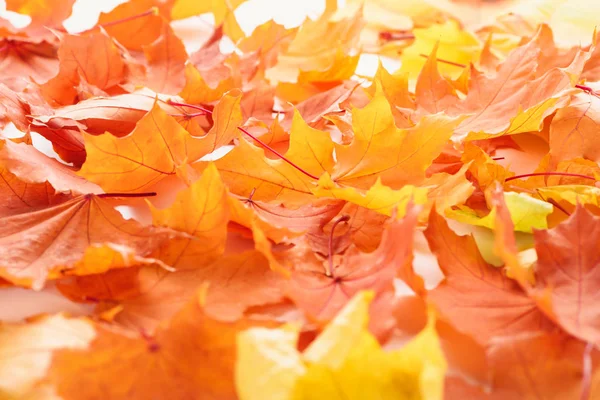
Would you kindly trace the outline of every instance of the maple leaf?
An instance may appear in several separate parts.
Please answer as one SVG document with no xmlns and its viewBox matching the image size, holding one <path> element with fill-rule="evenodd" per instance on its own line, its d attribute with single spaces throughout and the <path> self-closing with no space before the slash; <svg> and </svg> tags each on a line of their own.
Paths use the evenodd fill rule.
<svg viewBox="0 0 600 400">
<path fill-rule="evenodd" d="M 402 71 L 409 73 L 412 78 L 416 78 L 426 63 L 421 54 L 430 55 L 434 50 L 440 58 L 449 61 L 449 63 L 439 64 L 443 75 L 456 78 L 462 73 L 462 69 L 452 64 L 467 65 L 472 61 L 478 58 L 481 47 L 479 40 L 469 31 L 462 30 L 457 22 L 453 21 L 448 21 L 443 24 L 436 24 L 426 28 L 414 29 L 413 34 L 415 38 L 415 42 L 402 52 Z"/>
<path fill-rule="evenodd" d="M 3 278 L 18 284 L 40 288 L 48 275 L 58 276 L 70 268 L 85 268 L 85 256 L 88 251 L 93 251 L 93 247 L 108 244 L 122 244 L 141 257 L 148 255 L 163 242 L 174 236 L 174 232 L 155 228 L 144 227 L 135 221 L 126 221 L 110 204 L 106 198 L 111 195 L 90 195 L 76 197 L 63 203 L 35 211 L 2 218 L 3 231 L 0 235 L 2 262 L 0 266 L 0 274 Z M 112 264 L 111 258 L 102 254 L 109 266 Z M 94 262 L 94 257 L 88 257 L 88 262 Z"/>
<path fill-rule="evenodd" d="M 453 130 L 460 121 L 441 115 L 434 115 L 424 118 L 413 128 L 401 130 L 396 127 L 390 106 L 380 89 L 375 96 L 365 108 L 352 110 L 354 137 L 351 145 L 336 145 L 337 162 L 331 174 L 332 179 L 339 184 L 363 188 L 368 188 L 379 178 L 383 184 L 389 186 L 393 189 L 409 183 L 417 183 L 423 179 L 427 168 L 439 153 L 452 134 Z M 382 152 L 388 155 L 382 158 Z"/>
<path fill-rule="evenodd" d="M 594 135 L 600 117 L 599 113 L 600 101 L 597 97 L 589 93 L 582 92 L 573 96 L 571 103 L 567 106 L 557 111 L 550 128 L 550 143 L 551 149 L 550 153 L 554 162 L 579 157 L 584 157 L 588 159 L 596 161 L 600 159 L 600 154 L 594 139 Z"/>
<path fill-rule="evenodd" d="M 474 70 L 469 85 L 469 92 L 464 102 L 456 106 L 454 112 L 473 114 L 462 122 L 455 132 L 455 139 L 478 139 L 485 138 L 489 135 L 512 134 L 538 130 L 544 118 L 565 103 L 564 90 L 572 88 L 572 77 L 580 74 L 589 53 L 581 54 L 566 68 L 553 68 L 540 76 L 536 75 L 534 71 L 539 62 L 540 45 L 539 40 L 544 31 L 543 26 L 532 40 L 511 52 L 505 62 L 499 65 L 496 76 L 488 77 Z"/>
<path fill-rule="evenodd" d="M 314 186 L 315 174 L 320 174 L 333 166 L 333 150 L 334 144 L 326 133 L 310 128 L 302 119 L 299 114 L 295 114 L 290 135 L 290 145 L 284 159 L 278 160 L 270 160 L 265 158 L 263 150 L 247 142 L 244 138 L 240 138 L 238 146 L 215 162 L 224 181 L 233 193 L 248 198 L 252 192 L 252 198 L 261 201 L 268 201 L 277 200 L 292 205 L 304 200 L 311 194 L 311 187 Z M 205 167 L 199 163 L 199 168 Z"/>
<path fill-rule="evenodd" d="M 597 136 L 599 33 L 592 34 L 596 4 L 579 0 L 488 1 L 478 0 L 370 0 L 326 1 L 323 13 L 293 26 L 270 21 L 271 8 L 257 21 L 245 18 L 256 4 L 242 0 L 129 0 L 101 13 L 95 26 L 77 33 L 67 32 L 62 22 L 79 22 L 79 5 L 72 0 L 7 0 L 7 8 L 31 19 L 29 25 L 17 29 L 10 11 L 0 23 L 0 301 L 15 306 L 0 308 L 0 397 L 42 399 L 185 399 L 410 398 L 419 399 L 598 398 L 598 337 L 594 298 L 600 176 Z M 90 317 L 68 317 L 60 312 L 75 310 Z M 260 21 L 248 37 L 241 26 Z M 206 13 L 215 23 L 198 25 Z"/>
<path fill-rule="evenodd" d="M 163 99 L 157 99 L 157 94 L 149 90 L 142 90 L 131 93 L 109 97 L 97 97 L 85 100 L 76 104 L 59 108 L 49 115 L 43 115 L 39 114 L 34 116 L 34 121 L 55 128 L 64 128 L 78 130 L 82 128 L 88 133 L 99 135 L 107 131 L 117 136 L 124 136 L 128 134 L 134 129 L 137 122 L 157 103 L 165 112 L 175 115 L 181 114 L 176 107 L 170 105 Z"/>
<path fill-rule="evenodd" d="M 332 249 L 331 238 L 327 263 L 321 261 L 315 256 L 300 252 L 292 273 L 288 291 L 289 295 L 298 305 L 302 309 L 314 318 L 321 320 L 328 320 L 343 307 L 349 299 L 361 290 L 372 289 L 378 294 L 389 289 L 394 277 L 398 275 L 417 291 L 423 291 L 423 280 L 413 272 L 411 266 L 412 236 L 416 223 L 417 211 L 413 208 L 403 220 L 392 222 L 385 234 L 378 249 L 371 253 L 361 253 L 354 247 L 349 248 L 342 257 L 338 264 L 334 260 L 335 255 L 330 253 Z M 343 220 L 338 218 L 338 223 Z M 335 224 L 332 228 L 332 234 Z"/>
<path fill-rule="evenodd" d="M 320 228 L 340 213 L 344 203 L 340 201 L 331 203 L 327 201 L 322 204 L 311 204 L 294 209 L 285 207 L 280 204 L 275 204 L 257 201 L 252 199 L 235 197 L 231 196 L 229 201 L 230 209 L 230 220 L 251 229 L 254 224 L 270 239 L 277 243 L 301 235 L 306 232 Z"/>
<path fill-rule="evenodd" d="M 221 106 L 215 110 L 215 124 L 205 137 L 199 138 L 192 136 L 171 117 L 164 112 L 157 103 L 139 122 L 131 134 L 122 138 L 118 138 L 108 132 L 100 136 L 84 135 L 88 157 L 78 174 L 100 185 L 103 189 L 124 192 L 142 191 L 146 188 L 155 184 L 167 176 L 181 174 L 181 168 L 195 161 L 220 146 L 228 143 L 233 137 L 236 119 L 241 121 L 241 112 L 239 108 L 239 96 L 226 95 Z M 151 146 L 160 146 L 159 152 Z M 114 179 L 121 176 L 129 179 Z"/>
</svg>

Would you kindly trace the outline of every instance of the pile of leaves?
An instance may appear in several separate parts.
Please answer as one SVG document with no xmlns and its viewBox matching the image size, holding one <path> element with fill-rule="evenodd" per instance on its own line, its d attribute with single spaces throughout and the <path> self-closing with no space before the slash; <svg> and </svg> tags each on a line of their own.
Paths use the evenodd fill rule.
<svg viewBox="0 0 600 400">
<path fill-rule="evenodd" d="M 329 0 L 321 17 L 290 28 L 269 20 L 248 34 L 236 21 L 244 0 L 131 0 L 100 16 L 97 25 L 84 32 L 68 33 L 61 24 L 71 13 L 74 0 L 7 0 L 8 9 L 31 17 L 30 24 L 20 29 L 0 20 L 0 290 L 56 291 L 88 312 L 81 315 L 58 312 L 0 324 L 0 399 L 425 399 L 600 399 L 600 319 L 596 302 L 600 288 L 600 94 L 600 49 L 592 21 L 596 2 L 446 0 L 442 1 L 348 0 L 343 8 Z M 358 61 L 372 57 L 402 65 L 394 73 L 380 65 L 372 77 L 357 74 Z M 212 12 L 215 26 L 208 29 L 193 16 Z"/>
</svg>

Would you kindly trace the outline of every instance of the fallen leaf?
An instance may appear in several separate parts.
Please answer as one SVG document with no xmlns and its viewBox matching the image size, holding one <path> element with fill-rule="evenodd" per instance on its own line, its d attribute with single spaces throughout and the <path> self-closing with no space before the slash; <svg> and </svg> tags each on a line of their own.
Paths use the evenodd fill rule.
<svg viewBox="0 0 600 400">
<path fill-rule="evenodd" d="M 63 203 L 35 211 L 2 218 L 3 228 L 0 239 L 0 252 L 2 260 L 0 275 L 13 283 L 40 289 L 48 275 L 56 276 L 73 267 L 84 258 L 85 253 L 92 246 L 108 244 L 122 244 L 133 250 L 138 256 L 147 256 L 163 242 L 175 236 L 174 232 L 157 228 L 145 227 L 134 221 L 126 221 L 106 200 L 107 196 L 90 194 L 76 197 Z"/>
</svg>

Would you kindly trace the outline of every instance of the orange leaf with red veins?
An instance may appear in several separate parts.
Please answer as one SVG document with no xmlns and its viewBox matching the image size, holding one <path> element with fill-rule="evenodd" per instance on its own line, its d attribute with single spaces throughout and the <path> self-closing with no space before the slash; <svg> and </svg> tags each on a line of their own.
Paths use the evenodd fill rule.
<svg viewBox="0 0 600 400">
<path fill-rule="evenodd" d="M 492 338 L 498 336 L 512 336 L 525 332 L 538 332 L 552 329 L 553 325 L 538 308 L 536 302 L 524 293 L 516 282 L 506 277 L 501 270 L 490 265 L 483 260 L 472 236 L 457 236 L 448 226 L 444 218 L 433 211 L 430 216 L 429 224 L 425 234 L 432 252 L 436 255 L 441 269 L 446 279 L 436 288 L 428 292 L 428 297 L 436 306 L 442 315 L 460 330 L 471 335 L 481 344 L 486 344 Z"/>
<path fill-rule="evenodd" d="M 99 136 L 84 134 L 87 154 L 87 158 L 78 174 L 101 186 L 106 191 L 131 192 L 141 192 L 169 176 L 176 175 L 181 168 L 197 160 L 207 153 L 204 148 L 207 139 L 212 143 L 212 137 L 204 138 L 193 137 L 170 116 L 163 111 L 157 103 L 151 111 L 140 120 L 131 134 L 121 138 L 116 137 L 108 132 Z"/>
<path fill-rule="evenodd" d="M 123 245 L 133 250 L 135 254 L 142 257 L 148 255 L 169 238 L 176 236 L 175 232 L 159 228 L 145 227 L 133 220 L 126 220 L 110 204 L 105 198 L 113 195 L 84 195 L 60 204 L 40 210 L 2 218 L 0 222 L 3 228 L 0 234 L 0 276 L 16 284 L 41 288 L 47 276 L 76 266 L 83 258 L 89 247 L 110 244 Z"/>
<path fill-rule="evenodd" d="M 178 269 L 197 268 L 203 267 L 223 254 L 227 237 L 227 226 L 229 214 L 226 189 L 214 165 L 210 164 L 203 172 L 202 177 L 186 189 L 179 192 L 175 200 L 171 206 L 165 209 L 159 209 L 149 203 L 154 225 L 166 227 L 189 234 L 191 237 L 177 238 L 167 242 L 154 256 L 160 259 L 169 265 Z"/>
<path fill-rule="evenodd" d="M 102 191 L 98 186 L 78 176 L 73 168 L 63 164 L 54 159 L 48 157 L 32 146 L 24 143 L 17 143 L 7 140 L 6 141 L 0 140 L 0 165 L 5 168 L 20 179 L 21 181 L 34 184 L 48 182 L 58 192 L 73 192 L 78 194 L 99 193 Z"/>
<path fill-rule="evenodd" d="M 73 104 L 78 96 L 77 87 L 81 79 L 101 90 L 105 90 L 118 84 L 123 80 L 125 72 L 125 65 L 120 52 L 112 40 L 103 31 L 84 36 L 74 35 L 66 35 L 62 40 L 58 52 L 60 63 L 60 69 L 59 74 L 44 85 L 42 91 L 45 97 L 62 105 Z"/>
<path fill-rule="evenodd" d="M 311 252 L 304 254 L 301 250 L 295 263 L 287 290 L 288 294 L 298 306 L 311 317 L 321 321 L 331 319 L 358 291 L 370 289 L 380 293 L 391 290 L 393 279 L 398 275 L 417 291 L 423 291 L 423 280 L 412 271 L 412 248 L 413 234 L 416 224 L 417 210 L 413 208 L 405 218 L 399 221 L 393 221 L 385 232 L 380 246 L 373 253 L 362 253 L 353 245 L 343 255 L 329 254 L 329 258 L 323 261 L 315 254 Z M 336 221 L 341 222 L 347 220 L 342 217 Z"/>
<path fill-rule="evenodd" d="M 0 164 L 0 218 L 12 215 L 20 214 L 26 212 L 56 204 L 62 203 L 70 198 L 70 194 L 58 193 L 48 182 L 40 183 L 29 183 L 21 180 L 5 168 Z"/>
<path fill-rule="evenodd" d="M 46 28 L 62 27 L 62 22 L 68 18 L 71 14 L 73 5 L 76 0 L 6 0 L 6 6 L 7 10 L 22 14 L 28 15 L 31 19 L 31 23 L 28 29 L 36 28 L 42 30 Z"/>
<path fill-rule="evenodd" d="M 210 153 L 223 146 L 230 144 L 239 134 L 238 127 L 242 124 L 243 120 L 241 109 L 241 102 L 242 94 L 237 88 L 224 95 L 216 105 L 212 113 L 213 124 L 211 128 L 201 139 L 197 145 L 197 150 L 204 155 Z"/>
<path fill-rule="evenodd" d="M 98 307 L 99 312 L 118 307 L 119 312 L 112 318 L 115 322 L 132 329 L 153 332 L 162 321 L 170 318 L 197 293 L 202 284 L 207 286 L 204 302 L 205 312 L 214 318 L 223 321 L 235 321 L 240 319 L 248 308 L 261 305 L 277 303 L 284 299 L 280 288 L 285 279 L 271 270 L 265 257 L 256 251 L 250 251 L 241 254 L 224 256 L 213 263 L 191 270 L 170 272 L 156 267 L 133 268 L 112 270 L 105 274 L 75 277 L 58 283 L 59 290 L 73 300 L 99 302 Z"/>
<path fill-rule="evenodd" d="M 585 209 L 582 205 L 578 205 L 569 219 L 552 229 L 534 231 L 535 246 L 538 257 L 536 269 L 538 283 L 536 292 L 543 297 L 547 292 L 550 298 L 551 310 L 554 319 L 569 333 L 586 341 L 596 344 L 600 343 L 600 326 L 595 308 L 597 292 L 596 284 L 600 276 L 600 258 L 597 252 L 589 250 L 595 249 L 600 241 L 600 218 L 595 216 Z"/>
<path fill-rule="evenodd" d="M 308 199 L 312 198 L 311 189 L 314 181 L 288 164 L 281 160 L 271 160 L 266 158 L 262 149 L 249 143 L 246 139 L 240 138 L 238 145 L 223 157 L 215 162 L 221 176 L 231 192 L 239 196 L 248 197 L 254 191 L 253 199 L 261 201 L 278 201 L 290 206 L 299 206 L 306 203 Z M 198 164 L 198 168 L 202 168 L 204 164 Z"/>
<path fill-rule="evenodd" d="M 315 185 L 316 177 L 333 167 L 333 152 L 334 144 L 328 133 L 311 128 L 302 118 L 299 113 L 295 113 L 290 134 L 290 146 L 285 155 L 285 159 L 271 160 L 265 157 L 264 150 L 252 145 L 245 138 L 240 138 L 239 144 L 223 157 L 214 162 L 230 191 L 239 196 L 248 197 L 252 194 L 253 199 L 261 201 L 276 201 L 295 208 L 306 203 L 311 196 L 311 188 Z M 198 168 L 204 168 L 203 164 L 199 164 Z"/>
<path fill-rule="evenodd" d="M 0 40 L 0 67 L 3 79 L 30 77 L 36 82 L 41 84 L 46 82 L 57 74 L 59 70 L 59 62 L 57 58 L 57 50 L 55 46 L 45 41 L 38 42 L 34 41 L 4 38 L 6 39 Z"/>
<path fill-rule="evenodd" d="M 162 33 L 155 41 L 150 44 L 143 46 L 144 53 L 148 62 L 147 77 L 147 86 L 151 89 L 157 92 L 169 94 L 177 94 L 182 90 L 185 84 L 185 64 L 188 59 L 188 55 L 182 41 L 176 36 L 169 24 L 163 23 L 163 29 Z"/>
</svg>

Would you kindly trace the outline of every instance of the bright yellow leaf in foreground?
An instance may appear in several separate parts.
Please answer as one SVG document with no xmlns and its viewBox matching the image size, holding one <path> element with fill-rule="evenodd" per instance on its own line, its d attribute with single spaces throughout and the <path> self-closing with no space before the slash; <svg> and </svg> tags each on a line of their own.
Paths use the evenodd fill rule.
<svg viewBox="0 0 600 400">
<path fill-rule="evenodd" d="M 361 292 L 356 295 L 308 348 L 301 354 L 295 349 L 299 331 L 291 327 L 276 329 L 252 328 L 238 335 L 238 358 L 236 366 L 236 384 L 242 400 L 274 399 L 279 400 L 319 399 L 328 400 L 390 399 L 409 400 L 433 400 L 442 399 L 444 376 L 447 367 L 432 320 L 425 329 L 403 348 L 389 352 L 383 351 L 377 341 L 367 330 L 369 305 L 373 297 L 373 292 Z"/>
</svg>

